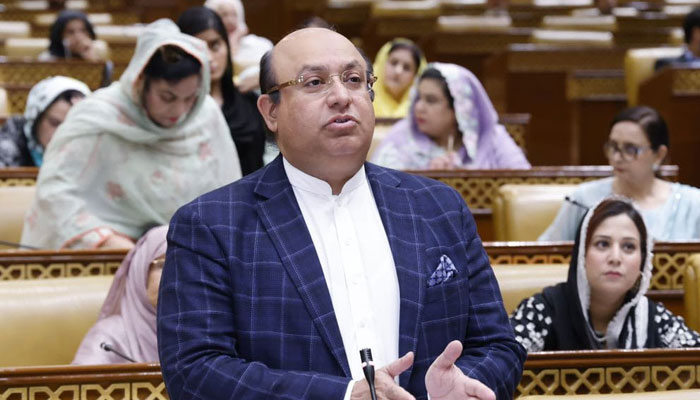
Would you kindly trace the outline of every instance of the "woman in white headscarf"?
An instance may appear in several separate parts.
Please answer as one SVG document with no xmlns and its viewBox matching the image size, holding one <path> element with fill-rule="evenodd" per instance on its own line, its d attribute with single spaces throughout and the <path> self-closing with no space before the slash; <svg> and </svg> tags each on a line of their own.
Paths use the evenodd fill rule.
<svg viewBox="0 0 700 400">
<path fill-rule="evenodd" d="M 241 174 L 237 153 L 219 106 L 208 94 L 210 78 L 206 45 L 203 41 L 182 33 L 171 20 L 160 20 L 151 24 L 139 38 L 134 56 L 119 82 L 96 92 L 71 110 L 47 150 L 37 184 L 37 194 L 25 218 L 22 243 L 44 248 L 129 248 L 151 226 L 167 224 L 176 209 L 199 195 L 239 178 Z"/>
<path fill-rule="evenodd" d="M 12 116 L 0 129 L 0 167 L 41 166 L 44 150 L 52 138 L 57 128 L 65 119 L 67 112 L 72 106 L 90 93 L 90 89 L 82 82 L 72 78 L 61 76 L 56 76 L 44 79 L 32 87 L 28 95 L 24 115 Z"/>
<path fill-rule="evenodd" d="M 258 89 L 259 71 L 259 63 L 262 56 L 273 47 L 272 42 L 265 38 L 249 33 L 245 20 L 244 8 L 241 0 L 206 0 L 204 6 L 217 12 L 223 21 L 229 36 L 229 40 L 232 60 L 234 64 L 234 77 L 239 91 L 246 92 Z"/>
</svg>

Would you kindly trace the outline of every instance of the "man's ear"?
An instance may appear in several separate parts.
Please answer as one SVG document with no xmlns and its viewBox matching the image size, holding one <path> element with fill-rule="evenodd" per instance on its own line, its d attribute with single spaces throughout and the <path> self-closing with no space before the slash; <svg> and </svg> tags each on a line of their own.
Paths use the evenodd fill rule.
<svg viewBox="0 0 700 400">
<path fill-rule="evenodd" d="M 257 106 L 260 113 L 264 119 L 266 124 L 268 128 L 271 132 L 276 133 L 277 131 L 277 107 L 278 105 L 273 102 L 271 96 L 266 94 L 263 94 L 258 97 L 257 102 Z"/>
</svg>

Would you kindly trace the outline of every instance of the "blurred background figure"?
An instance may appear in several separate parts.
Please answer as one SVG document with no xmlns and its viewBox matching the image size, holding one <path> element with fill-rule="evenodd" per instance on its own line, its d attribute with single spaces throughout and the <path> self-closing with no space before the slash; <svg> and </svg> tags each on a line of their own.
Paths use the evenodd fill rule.
<svg viewBox="0 0 700 400">
<path fill-rule="evenodd" d="M 430 63 L 420 77 L 413 95 L 412 106 L 409 115 L 394 125 L 371 157 L 372 161 L 380 165 L 396 169 L 509 168 L 531 168 L 529 163 L 521 150 L 498 121 L 498 115 L 480 82 L 469 70 L 454 64 Z"/>
<path fill-rule="evenodd" d="M 200 40 L 182 33 L 172 21 L 163 19 L 150 24 L 138 38 L 135 54 L 118 82 L 94 93 L 74 108 L 47 149 L 37 183 L 36 196 L 25 217 L 21 242 L 43 248 L 128 248 L 152 226 L 166 224 L 179 207 L 198 196 L 237 179 L 241 176 L 237 153 L 220 107 L 209 94 L 210 74 L 206 44 Z"/>
<path fill-rule="evenodd" d="M 92 25 L 89 21 L 87 17 L 83 12 L 72 10 L 65 10 L 59 13 L 50 30 L 50 42 L 49 49 L 45 52 L 39 55 L 39 60 L 51 60 L 71 58 L 76 58 L 91 61 L 102 61 L 103 59 L 95 45 L 96 36 Z"/>
<path fill-rule="evenodd" d="M 684 184 L 668 182 L 657 177 L 656 172 L 669 151 L 669 134 L 666 123 L 656 110 L 642 105 L 624 110 L 613 119 L 608 141 L 604 145 L 604 151 L 613 169 L 613 177 L 583 183 L 570 195 L 571 199 L 588 208 L 609 195 L 620 195 L 631 199 L 644 217 L 646 225 L 656 241 L 700 239 L 700 190 Z M 564 202 L 553 222 L 537 240 L 544 241 L 573 240 L 578 226 L 587 209 L 569 202 Z"/>
<path fill-rule="evenodd" d="M 415 79 L 425 68 L 426 61 L 422 51 L 417 45 L 408 39 L 398 38 L 384 44 L 375 57 L 373 68 L 377 81 L 374 87 L 375 96 L 373 102 L 376 118 L 403 118 L 408 114 L 410 103 L 410 89 Z"/>
<path fill-rule="evenodd" d="M 486 10 L 484 14 L 488 16 L 509 16 L 508 8 L 509 4 L 509 0 L 487 0 L 487 6 Z"/>
<path fill-rule="evenodd" d="M 0 167 L 36 166 L 40 168 L 42 164 L 44 151 L 59 125 L 63 123 L 71 107 L 91 92 L 87 85 L 75 79 L 62 76 L 57 76 L 44 79 L 32 87 L 28 95 L 24 115 L 10 117 L 0 129 Z"/>
<path fill-rule="evenodd" d="M 700 347 L 700 335 L 685 325 L 683 318 L 674 315 L 660 303 L 656 303 L 645 296 L 652 276 L 653 241 L 648 234 L 641 214 L 626 200 L 614 198 L 602 201 L 588 212 L 577 233 L 566 282 L 547 288 L 542 292 L 522 301 L 510 318 L 517 339 L 529 352 L 567 350 L 666 348 Z"/>
<path fill-rule="evenodd" d="M 97 321 L 84 337 L 72 363 L 85 365 L 96 364 L 122 364 L 131 362 L 116 353 L 103 349 L 102 343 L 109 344 L 118 352 L 137 362 L 159 362 L 156 333 L 156 307 L 161 276 L 167 244 L 166 239 L 168 226 L 160 226 L 150 230 L 139 240 L 134 248 L 128 253 L 118 269 L 101 310 Z"/>
<path fill-rule="evenodd" d="M 227 31 L 234 67 L 234 75 L 237 86 L 241 92 L 247 92 L 253 90 L 259 90 L 259 65 L 260 59 L 273 45 L 271 41 L 265 38 L 249 33 L 246 23 L 243 5 L 240 0 L 206 0 L 203 6 L 213 9 L 221 18 Z"/>
<path fill-rule="evenodd" d="M 207 43 L 210 59 L 211 85 L 210 94 L 220 106 L 224 115 L 237 150 L 243 175 L 246 175 L 262 167 L 266 133 L 264 129 L 263 120 L 256 106 L 258 94 L 251 92 L 242 94 L 233 84 L 233 69 L 227 33 L 221 20 L 217 14 L 209 8 L 201 7 L 194 7 L 185 11 L 176 22 L 182 32 L 196 37 Z"/>
<path fill-rule="evenodd" d="M 658 70 L 664 67 L 676 64 L 695 64 L 700 65 L 700 7 L 697 7 L 687 14 L 684 20 L 683 25 L 685 48 L 683 52 L 679 57 L 658 59 L 655 63 L 654 68 Z"/>
</svg>

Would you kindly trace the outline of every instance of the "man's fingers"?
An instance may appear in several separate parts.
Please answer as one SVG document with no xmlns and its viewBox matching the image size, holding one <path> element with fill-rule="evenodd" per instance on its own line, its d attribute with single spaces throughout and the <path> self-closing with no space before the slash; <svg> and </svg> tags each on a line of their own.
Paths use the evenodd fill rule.
<svg viewBox="0 0 700 400">
<path fill-rule="evenodd" d="M 482 400 L 496 400 L 495 393 L 489 388 L 481 382 L 475 379 L 467 377 L 463 384 L 464 393 L 469 396 Z"/>
<path fill-rule="evenodd" d="M 411 366 L 413 362 L 414 356 L 413 352 L 409 352 L 402 357 L 384 367 L 389 374 L 392 378 L 392 379 L 399 375 L 406 370 Z"/>
<path fill-rule="evenodd" d="M 460 356 L 463 348 L 461 342 L 457 340 L 454 340 L 447 345 L 445 349 L 436 359 L 433 364 L 434 367 L 441 369 L 447 369 L 452 367 L 452 366 Z"/>
</svg>

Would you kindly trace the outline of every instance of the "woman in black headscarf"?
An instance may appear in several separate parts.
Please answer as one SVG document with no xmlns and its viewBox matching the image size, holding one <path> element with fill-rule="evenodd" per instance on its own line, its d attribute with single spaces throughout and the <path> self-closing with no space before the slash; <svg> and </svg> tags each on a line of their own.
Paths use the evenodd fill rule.
<svg viewBox="0 0 700 400">
<path fill-rule="evenodd" d="M 262 118 L 257 108 L 257 95 L 251 92 L 243 94 L 238 91 L 233 83 L 233 69 L 226 30 L 219 16 L 213 11 L 204 7 L 194 7 L 185 11 L 176 22 L 182 32 L 196 37 L 205 41 L 209 47 L 211 76 L 211 96 L 220 104 L 238 152 L 243 176 L 263 167 L 263 156 L 265 144 L 265 132 Z"/>
<path fill-rule="evenodd" d="M 574 246 L 567 281 L 551 287 L 521 302 L 511 317 L 511 322 L 517 339 L 529 352 L 561 350 L 665 348 L 700 347 L 700 335 L 685 325 L 683 318 L 674 315 L 660 303 L 656 303 L 645 296 L 650 284 L 652 272 L 652 251 L 653 243 L 640 214 L 630 202 L 617 198 L 608 198 L 589 210 L 580 225 Z"/>
</svg>

